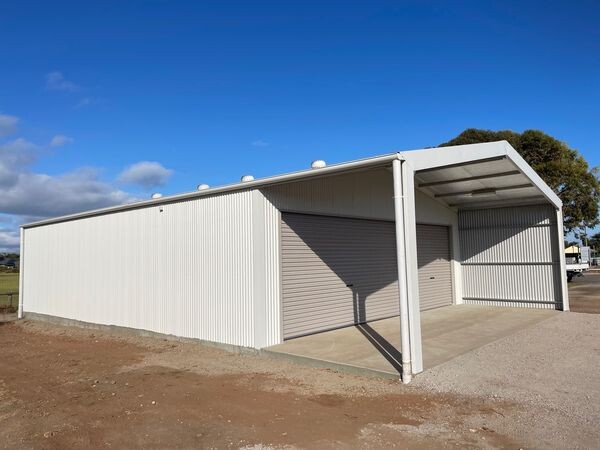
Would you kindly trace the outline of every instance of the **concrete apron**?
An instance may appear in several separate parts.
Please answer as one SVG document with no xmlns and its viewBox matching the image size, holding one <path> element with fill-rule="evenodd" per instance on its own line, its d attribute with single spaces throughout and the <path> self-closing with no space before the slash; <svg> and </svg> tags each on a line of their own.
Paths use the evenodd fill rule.
<svg viewBox="0 0 600 450">
<path fill-rule="evenodd" d="M 293 339 L 262 350 L 269 355 L 295 360 L 301 363 L 362 375 L 398 378 L 401 372 L 400 333 L 398 316 L 357 326 L 347 327 Z M 473 350 L 507 336 L 559 313 L 556 310 L 482 306 L 474 305 L 458 305 L 421 312 L 421 322 L 424 366 L 425 370 L 448 361 L 457 356 Z"/>
</svg>

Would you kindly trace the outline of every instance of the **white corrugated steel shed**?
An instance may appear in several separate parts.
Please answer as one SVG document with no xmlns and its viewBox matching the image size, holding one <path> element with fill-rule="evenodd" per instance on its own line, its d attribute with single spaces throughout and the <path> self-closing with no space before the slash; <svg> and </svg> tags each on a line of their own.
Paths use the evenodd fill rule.
<svg viewBox="0 0 600 450">
<path fill-rule="evenodd" d="M 561 202 L 507 142 L 501 142 L 403 152 L 131 204 L 71 215 L 23 225 L 21 237 L 21 293 L 20 316 L 31 314 L 60 317 L 84 322 L 133 328 L 239 346 L 262 348 L 282 342 L 280 254 L 281 211 L 394 221 L 399 215 L 394 205 L 392 161 L 402 162 L 404 214 L 402 228 L 406 244 L 406 272 L 413 373 L 421 372 L 416 222 L 443 225 L 451 230 L 453 293 L 454 302 L 568 309 L 564 271 L 564 253 L 557 250 L 562 240 Z"/>
</svg>

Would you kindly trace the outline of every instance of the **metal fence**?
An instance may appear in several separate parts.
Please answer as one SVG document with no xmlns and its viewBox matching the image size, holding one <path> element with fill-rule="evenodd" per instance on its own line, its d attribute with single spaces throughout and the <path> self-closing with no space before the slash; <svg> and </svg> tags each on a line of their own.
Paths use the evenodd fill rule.
<svg viewBox="0 0 600 450">
<path fill-rule="evenodd" d="M 14 313 L 17 311 L 19 303 L 19 273 L 18 269 L 0 269 L 0 313 Z"/>
</svg>

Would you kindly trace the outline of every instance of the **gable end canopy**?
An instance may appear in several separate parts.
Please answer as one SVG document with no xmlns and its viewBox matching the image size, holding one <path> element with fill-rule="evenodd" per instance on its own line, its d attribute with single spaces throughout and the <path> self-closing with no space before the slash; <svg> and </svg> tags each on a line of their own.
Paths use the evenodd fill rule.
<svg viewBox="0 0 600 450">
<path fill-rule="evenodd" d="M 510 206 L 526 204 L 551 203 L 556 209 L 560 209 L 562 203 L 556 195 L 511 146 L 506 140 L 498 142 L 429 149 L 403 153 L 402 155 L 415 171 L 416 187 L 447 206 L 459 209 L 466 209 L 499 206 Z"/>
</svg>

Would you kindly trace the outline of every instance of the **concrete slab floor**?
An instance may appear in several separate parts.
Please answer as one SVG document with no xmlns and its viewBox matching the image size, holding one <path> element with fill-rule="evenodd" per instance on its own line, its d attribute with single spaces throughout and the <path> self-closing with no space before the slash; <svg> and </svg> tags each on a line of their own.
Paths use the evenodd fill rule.
<svg viewBox="0 0 600 450">
<path fill-rule="evenodd" d="M 457 356 L 475 349 L 509 335 L 519 330 L 544 320 L 559 312 L 554 310 L 479 306 L 473 305 L 458 305 L 421 312 L 424 368 L 427 369 L 445 362 Z M 298 358 L 302 360 L 314 360 L 340 369 L 349 368 L 387 375 L 398 375 L 401 366 L 399 318 L 395 317 L 357 326 L 353 326 L 292 339 L 276 346 L 268 347 L 267 351 Z"/>
</svg>

